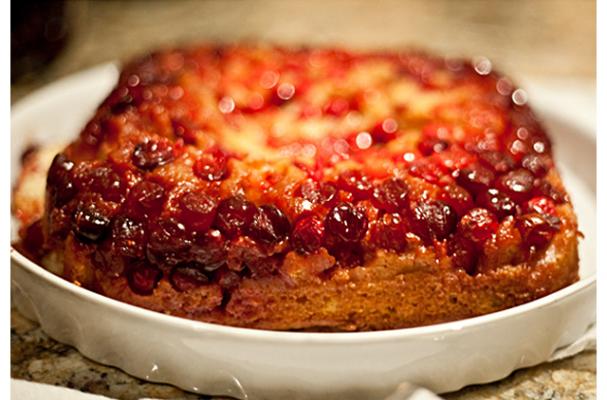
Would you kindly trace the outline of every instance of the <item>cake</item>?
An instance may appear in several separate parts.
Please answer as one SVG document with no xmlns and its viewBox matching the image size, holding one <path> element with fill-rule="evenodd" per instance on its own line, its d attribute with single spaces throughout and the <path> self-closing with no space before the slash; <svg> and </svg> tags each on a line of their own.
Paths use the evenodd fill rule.
<svg viewBox="0 0 607 400">
<path fill-rule="evenodd" d="M 360 51 L 234 45 L 217 47 L 205 46 L 156 52 L 124 65 L 117 84 L 74 141 L 66 146 L 30 149 L 24 156 L 22 172 L 13 192 L 13 213 L 21 222 L 19 250 L 68 281 L 111 298 L 166 314 L 217 324 L 272 330 L 355 331 L 394 329 L 446 322 L 499 311 L 543 297 L 578 280 L 577 225 L 574 211 L 554 164 L 550 139 L 528 104 L 526 93 L 493 69 L 489 59 L 445 59 L 420 52 Z"/>
</svg>

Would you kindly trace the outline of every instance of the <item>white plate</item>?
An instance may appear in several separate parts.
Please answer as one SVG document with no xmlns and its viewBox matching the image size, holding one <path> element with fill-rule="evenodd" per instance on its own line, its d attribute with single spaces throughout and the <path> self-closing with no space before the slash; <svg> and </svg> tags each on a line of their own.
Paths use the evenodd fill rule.
<svg viewBox="0 0 607 400">
<path fill-rule="evenodd" d="M 556 145 L 557 159 L 579 216 L 580 228 L 586 235 L 580 246 L 581 260 L 581 281 L 536 301 L 503 311 L 470 319 L 424 327 L 364 333 L 305 333 L 252 330 L 197 322 L 164 315 L 112 300 L 69 283 L 29 261 L 16 251 L 12 250 L 12 281 L 15 303 L 22 313 L 40 322 L 44 331 L 57 340 L 75 346 L 84 355 L 99 362 L 116 366 L 131 374 L 147 380 L 170 383 L 195 392 L 252 399 L 269 398 L 347 398 L 381 398 L 395 389 L 399 382 L 409 381 L 439 392 L 454 391 L 466 385 L 493 381 L 505 377 L 515 369 L 543 362 L 559 347 L 569 344 L 582 334 L 595 318 L 595 142 L 592 134 L 540 107 Z M 74 136 L 116 81 L 117 71 L 114 65 L 103 65 L 59 81 L 31 95 L 14 106 L 12 114 L 12 175 L 17 175 L 20 154 L 27 144 L 66 141 Z M 531 93 L 531 100 L 537 105 L 543 103 Z M 553 96 L 548 87 L 545 92 Z"/>
</svg>

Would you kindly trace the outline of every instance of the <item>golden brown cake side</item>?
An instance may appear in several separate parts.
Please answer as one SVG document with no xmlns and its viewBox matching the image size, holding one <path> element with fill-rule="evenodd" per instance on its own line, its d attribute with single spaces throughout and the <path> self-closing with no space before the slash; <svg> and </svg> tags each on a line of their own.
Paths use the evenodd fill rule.
<svg viewBox="0 0 607 400">
<path fill-rule="evenodd" d="M 41 216 L 41 221 L 23 229 L 26 244 L 28 237 L 44 242 L 38 255 L 45 266 L 69 280 L 113 298 L 161 312 L 209 322 L 257 328 L 342 331 L 388 329 L 429 324 L 480 315 L 518 305 L 554 292 L 578 279 L 577 230 L 575 215 L 552 161 L 550 141 L 526 103 L 525 94 L 496 72 L 485 58 L 471 63 L 438 59 L 415 53 L 352 53 L 336 50 L 286 50 L 273 47 L 231 47 L 164 51 L 126 66 L 118 84 L 76 140 L 54 159 L 48 175 L 45 206 L 33 206 L 14 195 L 16 215 L 28 224 Z M 30 156 L 15 193 L 40 175 Z"/>
</svg>

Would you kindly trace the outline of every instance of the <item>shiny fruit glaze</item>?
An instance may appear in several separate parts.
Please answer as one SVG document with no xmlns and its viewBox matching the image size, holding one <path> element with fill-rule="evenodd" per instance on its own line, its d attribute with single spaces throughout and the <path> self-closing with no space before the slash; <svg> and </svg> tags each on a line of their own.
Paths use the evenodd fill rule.
<svg viewBox="0 0 607 400">
<path fill-rule="evenodd" d="M 511 220 L 522 239 L 519 251 L 527 257 L 547 247 L 562 227 L 557 207 L 569 201 L 565 192 L 554 180 L 550 141 L 529 107 L 503 88 L 500 75 L 461 60 L 456 62 L 413 53 L 352 53 L 339 50 L 293 50 L 234 46 L 157 52 L 126 66 L 118 83 L 76 140 L 55 158 L 48 173 L 46 207 L 42 220 L 26 230 L 26 239 L 40 244 L 48 252 L 70 237 L 86 249 L 95 267 L 124 278 L 135 295 L 150 296 L 163 281 L 180 293 L 218 285 L 225 296 L 244 279 L 258 279 L 279 274 L 289 252 L 303 257 L 327 252 L 333 261 L 328 271 L 362 265 L 382 251 L 401 253 L 422 247 L 435 250 L 436 257 L 447 257 L 450 267 L 473 276 L 479 273 L 478 262 L 485 254 L 485 244 L 495 239 L 501 225 Z"/>
</svg>

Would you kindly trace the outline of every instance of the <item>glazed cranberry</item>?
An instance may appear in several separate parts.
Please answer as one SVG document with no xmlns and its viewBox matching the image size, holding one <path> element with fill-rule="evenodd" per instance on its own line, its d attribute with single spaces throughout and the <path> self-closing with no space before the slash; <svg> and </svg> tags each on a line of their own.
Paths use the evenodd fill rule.
<svg viewBox="0 0 607 400">
<path fill-rule="evenodd" d="M 172 269 L 169 279 L 173 287 L 177 290 L 183 292 L 195 289 L 209 282 L 209 277 L 194 264 L 181 265 L 180 265 Z"/>
<path fill-rule="evenodd" d="M 163 186 L 158 183 L 151 181 L 141 181 L 132 188 L 129 194 L 127 202 L 129 211 L 139 217 L 149 217 L 158 215 L 161 213 L 165 199 L 165 190 Z"/>
<path fill-rule="evenodd" d="M 357 242 L 363 238 L 367 229 L 367 219 L 361 211 L 354 209 L 349 203 L 340 203 L 331 209 L 327 215 L 325 221 L 325 227 L 326 231 L 343 242 Z"/>
<path fill-rule="evenodd" d="M 107 166 L 100 166 L 90 171 L 83 179 L 83 184 L 90 190 L 100 194 L 106 200 L 120 203 L 124 198 L 126 190 L 126 185 L 121 176 L 111 168 Z"/>
<path fill-rule="evenodd" d="M 393 213 L 391 214 L 384 214 L 371 229 L 371 236 L 372 240 L 378 247 L 391 250 L 399 251 L 399 252 L 404 250 L 406 246 L 406 241 L 407 225 L 403 219 L 399 214 Z"/>
<path fill-rule="evenodd" d="M 454 231 L 457 221 L 456 214 L 450 206 L 440 201 L 432 201 L 428 202 L 420 202 L 412 205 L 410 209 L 410 216 L 409 221 L 411 226 L 411 230 L 417 235 L 426 243 L 431 243 L 434 239 L 439 240 L 445 239 L 450 234 Z"/>
<path fill-rule="evenodd" d="M 137 144 L 132 154 L 132 160 L 135 166 L 144 170 L 151 170 L 159 166 L 161 166 L 173 160 L 174 156 L 172 146 L 165 140 L 160 141 L 148 140 L 147 141 Z"/>
<path fill-rule="evenodd" d="M 524 168 L 531 172 L 535 177 L 541 178 L 546 175 L 551 165 L 550 159 L 547 155 L 529 154 L 522 158 L 521 164 Z"/>
<path fill-rule="evenodd" d="M 44 253 L 44 237 L 41 220 L 38 220 L 31 224 L 28 225 L 24 233 L 22 243 L 25 249 L 28 253 L 37 258 L 42 256 Z"/>
<path fill-rule="evenodd" d="M 188 257 L 197 262 L 204 271 L 211 272 L 216 270 L 222 266 L 225 265 L 227 256 L 227 242 L 219 230 L 212 229 L 202 234 L 197 236 L 189 252 Z"/>
<path fill-rule="evenodd" d="M 497 186 L 501 190 L 515 201 L 520 203 L 530 198 L 534 187 L 534 177 L 530 172 L 524 169 L 517 169 L 502 176 L 498 179 Z"/>
<path fill-rule="evenodd" d="M 254 216 L 252 221 L 247 230 L 247 235 L 256 241 L 270 245 L 277 244 L 286 238 L 291 229 L 289 221 L 282 211 L 271 205 L 265 205 L 258 208 Z"/>
<path fill-rule="evenodd" d="M 141 258 L 144 256 L 145 240 L 145 231 L 144 224 L 124 216 L 120 216 L 113 222 L 111 240 L 113 244 L 113 249 L 118 255 L 133 258 Z"/>
<path fill-rule="evenodd" d="M 421 178 L 431 183 L 436 184 L 444 176 L 444 172 L 438 164 L 425 160 L 421 160 L 410 166 L 409 171 L 410 174 L 416 177 Z"/>
<path fill-rule="evenodd" d="M 510 215 L 517 215 L 518 207 L 516 203 L 506 195 L 499 190 L 494 188 L 491 188 L 486 191 L 481 193 L 477 199 L 478 203 L 502 219 Z"/>
<path fill-rule="evenodd" d="M 198 130 L 191 122 L 186 120 L 182 120 L 172 119 L 171 123 L 173 130 L 173 134 L 177 137 L 183 139 L 186 144 L 196 144 L 196 134 Z"/>
<path fill-rule="evenodd" d="M 474 206 L 473 199 L 469 192 L 460 186 L 454 184 L 450 184 L 444 186 L 438 195 L 438 199 L 447 204 L 452 208 L 453 208 L 458 216 L 462 216 L 470 209 Z"/>
<path fill-rule="evenodd" d="M 462 217 L 458 225 L 457 230 L 463 239 L 466 239 L 478 245 L 482 245 L 487 240 L 497 231 L 499 224 L 495 215 L 486 209 L 482 208 L 474 208 Z"/>
<path fill-rule="evenodd" d="M 194 164 L 193 169 L 195 175 L 202 179 L 209 181 L 217 181 L 226 179 L 229 175 L 227 165 L 227 155 L 220 150 L 212 150 L 205 153 L 198 158 Z"/>
<path fill-rule="evenodd" d="M 479 164 L 472 164 L 470 167 L 460 170 L 456 178 L 458 184 L 476 196 L 478 194 L 488 189 L 494 180 L 494 174 L 488 169 Z"/>
<path fill-rule="evenodd" d="M 309 216 L 300 219 L 294 226 L 291 237 L 291 244 L 296 251 L 304 254 L 313 253 L 320 249 L 323 243 L 324 235 L 324 225 L 321 220 L 313 216 Z"/>
<path fill-rule="evenodd" d="M 389 118 L 376 124 L 369 132 L 371 135 L 374 143 L 386 143 L 390 141 L 395 138 L 398 128 L 398 123 L 393 119 Z"/>
<path fill-rule="evenodd" d="M 347 267 L 354 267 L 358 266 L 363 265 L 364 261 L 364 250 L 360 242 L 352 243 L 338 242 L 329 245 L 329 251 L 331 255 L 335 258 L 339 265 Z"/>
<path fill-rule="evenodd" d="M 229 238 L 233 238 L 242 233 L 251 223 L 256 212 L 256 206 L 240 196 L 234 196 L 221 201 L 218 207 L 214 225 L 224 234 Z"/>
<path fill-rule="evenodd" d="M 337 188 L 333 184 L 324 182 L 319 183 L 312 179 L 307 179 L 298 186 L 295 191 L 295 195 L 304 199 L 314 204 L 324 204 L 331 203 L 336 198 Z"/>
<path fill-rule="evenodd" d="M 81 240 L 94 242 L 102 239 L 108 230 L 116 209 L 114 204 L 104 201 L 100 195 L 88 195 L 79 201 L 74 214 L 72 228 L 77 237 Z"/>
<path fill-rule="evenodd" d="M 449 146 L 449 142 L 433 137 L 427 137 L 420 141 L 418 145 L 418 148 L 422 155 L 429 156 L 435 153 L 439 153 L 445 151 Z"/>
<path fill-rule="evenodd" d="M 324 114 L 333 116 L 337 117 L 341 117 L 347 114 L 350 110 L 350 103 L 347 99 L 341 98 L 335 98 L 330 100 L 323 106 L 323 110 Z"/>
<path fill-rule="evenodd" d="M 535 187 L 533 191 L 533 196 L 542 196 L 547 197 L 554 201 L 557 204 L 561 204 L 568 201 L 567 196 L 562 190 L 556 188 L 551 184 L 548 181 L 536 179 L 534 183 Z"/>
<path fill-rule="evenodd" d="M 356 200 L 362 200 L 367 199 L 371 196 L 373 189 L 372 184 L 368 180 L 360 171 L 354 170 L 348 170 L 341 174 L 338 179 L 337 184 L 338 188 L 353 194 Z"/>
<path fill-rule="evenodd" d="M 162 276 L 162 271 L 154 266 L 141 262 L 143 263 L 136 263 L 129 268 L 127 272 L 127 280 L 132 291 L 137 294 L 142 295 L 148 295 L 152 294 Z"/>
<path fill-rule="evenodd" d="M 187 251 L 188 251 L 192 244 L 191 238 L 188 234 L 184 225 L 176 220 L 171 218 L 164 218 L 157 221 L 151 230 L 147 245 L 147 256 L 152 262 L 158 265 L 174 265 L 181 261 Z"/>
<path fill-rule="evenodd" d="M 185 194 L 179 199 L 180 213 L 180 221 L 190 229 L 194 231 L 203 232 L 208 230 L 211 226 L 216 215 L 217 205 L 215 201 L 209 196 L 203 192 L 199 191 L 195 192 L 189 192 Z"/>
<path fill-rule="evenodd" d="M 516 226 L 520 233 L 524 244 L 529 247 L 533 246 L 538 249 L 546 246 L 551 241 L 555 234 L 560 228 L 560 220 L 556 217 L 533 213 L 520 216 L 516 221 Z"/>
<path fill-rule="evenodd" d="M 484 151 L 479 154 L 479 159 L 482 164 L 487 167 L 498 173 L 505 173 L 510 171 L 515 168 L 515 163 L 512 157 L 504 152 L 496 151 Z"/>
<path fill-rule="evenodd" d="M 556 209 L 554 201 L 547 197 L 541 196 L 539 197 L 535 197 L 531 199 L 526 203 L 525 208 L 525 212 L 530 213 L 537 213 L 547 215 L 556 215 Z"/>
<path fill-rule="evenodd" d="M 49 169 L 47 177 L 47 186 L 50 191 L 52 206 L 55 207 L 63 205 L 73 198 L 76 193 L 76 189 L 73 180 L 72 171 L 74 167 L 74 163 L 66 157 L 63 153 L 59 153 L 54 158 Z"/>
<path fill-rule="evenodd" d="M 406 208 L 407 204 L 408 187 L 402 179 L 396 178 L 391 178 L 384 181 L 376 187 L 374 189 L 371 201 L 377 208 L 391 213 L 400 212 Z"/>
<path fill-rule="evenodd" d="M 448 251 L 451 258 L 452 265 L 456 268 L 464 270 L 469 275 L 475 275 L 477 271 L 478 254 L 473 243 L 463 238 L 455 238 L 448 242 Z"/>
</svg>

